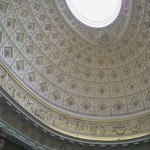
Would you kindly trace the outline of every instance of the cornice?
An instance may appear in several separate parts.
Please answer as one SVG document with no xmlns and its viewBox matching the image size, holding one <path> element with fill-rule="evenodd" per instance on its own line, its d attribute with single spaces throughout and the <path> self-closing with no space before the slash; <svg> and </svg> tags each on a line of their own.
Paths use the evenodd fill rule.
<svg viewBox="0 0 150 150">
<path fill-rule="evenodd" d="M 25 114 L 25 110 L 19 108 L 21 107 L 14 101 L 14 103 L 12 99 L 9 94 L 0 87 L 0 117 L 0 132 L 8 138 L 9 138 L 14 141 L 18 140 L 21 145 L 23 145 L 24 148 L 29 149 L 46 149 L 46 150 L 55 148 L 60 149 L 65 148 L 65 150 L 72 148 L 82 148 L 86 147 L 91 150 L 92 148 L 99 147 L 103 147 L 105 150 L 105 147 L 112 147 L 112 149 L 116 147 L 126 147 L 131 146 L 131 144 L 136 146 L 141 145 L 142 141 L 143 141 L 148 144 L 150 137 L 150 136 L 146 136 L 130 140 L 121 141 L 103 142 L 101 141 L 97 143 L 92 143 L 83 141 L 79 139 L 66 138 L 62 135 L 54 134 L 56 133 L 51 130 L 51 131 L 37 120 L 32 115 L 27 112 Z"/>
</svg>

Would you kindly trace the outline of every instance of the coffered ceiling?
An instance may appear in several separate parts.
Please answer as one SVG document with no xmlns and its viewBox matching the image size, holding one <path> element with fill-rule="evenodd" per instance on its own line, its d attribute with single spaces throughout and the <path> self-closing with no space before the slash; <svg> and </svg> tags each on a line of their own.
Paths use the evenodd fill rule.
<svg viewBox="0 0 150 150">
<path fill-rule="evenodd" d="M 72 14 L 68 8 L 64 0 L 0 0 L 0 60 L 3 64 L 18 81 L 17 82 L 24 85 L 26 89 L 49 107 L 51 107 L 63 113 L 84 119 L 92 118 L 99 119 L 111 119 L 119 117 L 123 117 L 127 118 L 131 116 L 142 114 L 149 112 L 150 108 L 150 0 L 123 0 L 121 12 L 115 22 L 104 28 L 91 28 L 80 23 Z"/>
</svg>

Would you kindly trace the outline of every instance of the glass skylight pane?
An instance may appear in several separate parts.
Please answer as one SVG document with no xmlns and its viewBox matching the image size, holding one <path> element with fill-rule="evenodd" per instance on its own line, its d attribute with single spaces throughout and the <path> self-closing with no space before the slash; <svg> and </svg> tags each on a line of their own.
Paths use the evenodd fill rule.
<svg viewBox="0 0 150 150">
<path fill-rule="evenodd" d="M 93 27 L 104 27 L 112 23 L 117 17 L 120 11 L 121 7 L 122 0 L 66 0 L 67 4 L 71 11 L 78 20 L 87 25 Z"/>
</svg>

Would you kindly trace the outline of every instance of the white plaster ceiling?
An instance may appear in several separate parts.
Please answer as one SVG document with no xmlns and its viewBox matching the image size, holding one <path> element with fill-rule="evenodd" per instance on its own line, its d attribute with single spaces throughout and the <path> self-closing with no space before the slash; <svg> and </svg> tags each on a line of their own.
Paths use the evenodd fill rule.
<svg viewBox="0 0 150 150">
<path fill-rule="evenodd" d="M 62 111 L 71 112 L 75 115 L 79 115 L 105 117 L 129 115 L 149 110 L 150 106 L 150 0 L 134 0 L 123 1 L 122 10 L 116 21 L 108 27 L 97 29 L 88 27 L 79 22 L 71 13 L 66 4 L 63 0 L 0 0 L 0 56 L 1 60 L 26 87 L 40 97 L 41 101 L 45 101 L 52 105 L 54 105 Z"/>
</svg>

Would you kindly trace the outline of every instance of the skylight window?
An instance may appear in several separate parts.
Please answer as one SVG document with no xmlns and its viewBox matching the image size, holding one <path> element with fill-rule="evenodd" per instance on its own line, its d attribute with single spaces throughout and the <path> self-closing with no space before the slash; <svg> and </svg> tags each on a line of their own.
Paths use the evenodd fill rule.
<svg viewBox="0 0 150 150">
<path fill-rule="evenodd" d="M 120 11 L 121 7 L 122 0 L 66 0 L 68 6 L 75 17 L 81 22 L 88 26 L 98 28 L 107 26 L 113 22 L 117 17 Z"/>
</svg>

